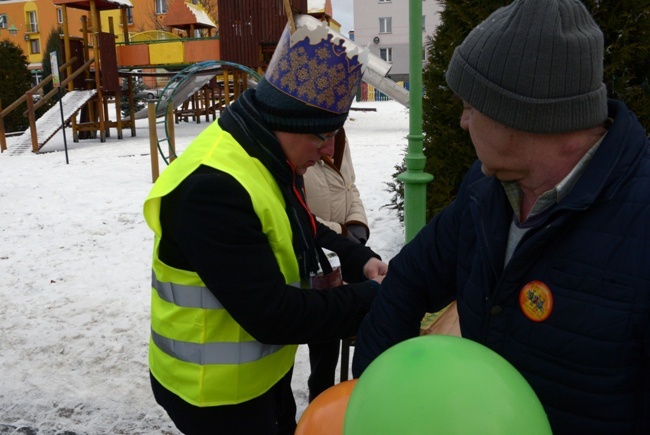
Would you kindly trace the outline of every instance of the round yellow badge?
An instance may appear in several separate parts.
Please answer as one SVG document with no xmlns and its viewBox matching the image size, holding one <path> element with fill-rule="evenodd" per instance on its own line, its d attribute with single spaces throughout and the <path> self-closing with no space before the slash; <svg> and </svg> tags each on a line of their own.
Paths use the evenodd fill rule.
<svg viewBox="0 0 650 435">
<path fill-rule="evenodd" d="M 519 303 L 523 314 L 531 320 L 537 322 L 545 321 L 551 314 L 553 306 L 553 296 L 548 286 L 542 282 L 534 280 L 528 283 L 521 289 L 519 297 Z"/>
</svg>

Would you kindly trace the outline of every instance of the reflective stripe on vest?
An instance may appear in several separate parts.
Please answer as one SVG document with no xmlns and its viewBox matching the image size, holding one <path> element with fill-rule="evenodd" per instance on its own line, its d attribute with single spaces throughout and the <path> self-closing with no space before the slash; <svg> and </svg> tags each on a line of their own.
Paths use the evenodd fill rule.
<svg viewBox="0 0 650 435">
<path fill-rule="evenodd" d="M 165 337 L 159 334 L 152 328 L 152 340 L 163 352 L 180 360 L 197 364 L 239 364 L 252 362 L 258 360 L 282 349 L 284 345 L 271 345 L 263 344 L 257 341 L 237 342 L 216 342 L 203 344 L 177 340 Z M 190 308 L 198 308 L 212 310 L 225 308 L 208 288 L 200 286 L 191 286 L 159 281 L 153 272 L 152 274 L 152 286 L 157 292 L 161 299 L 181 307 Z M 300 283 L 292 283 L 291 286 L 300 287 Z"/>
<path fill-rule="evenodd" d="M 260 162 L 246 154 L 239 144 L 215 122 L 201 133 L 189 147 L 161 174 L 145 202 L 144 211 L 146 221 L 155 234 L 153 263 L 151 319 L 152 329 L 149 350 L 149 362 L 151 373 L 163 386 L 189 403 L 199 407 L 241 403 L 255 398 L 267 391 L 293 367 L 297 345 L 270 345 L 259 343 L 234 320 L 205 285 L 196 272 L 177 269 L 164 264 L 158 257 L 158 247 L 162 233 L 160 222 L 160 199 L 174 189 L 202 163 L 230 174 L 246 189 L 286 282 L 299 287 L 298 263 L 293 250 L 291 228 L 285 209 L 284 199 L 273 177 Z"/>
<path fill-rule="evenodd" d="M 162 282 L 157 279 L 154 271 L 152 271 L 152 286 L 158 293 L 159 297 L 163 300 L 174 304 L 178 306 L 190 308 L 215 309 L 223 309 L 224 307 L 215 296 L 208 288 L 201 286 L 191 286 L 167 282 Z"/>
<path fill-rule="evenodd" d="M 223 309 L 224 307 L 208 288 L 201 286 L 192 286 L 177 284 L 170 282 L 162 282 L 157 279 L 154 271 L 152 271 L 152 288 L 156 289 L 160 298 L 166 301 L 182 307 L 209 309 Z M 301 288 L 301 283 L 297 282 L 288 284 L 294 287 Z"/>
<path fill-rule="evenodd" d="M 152 330 L 152 341 L 165 353 L 177 359 L 188 362 L 202 365 L 211 364 L 240 364 L 253 362 L 272 354 L 278 351 L 284 347 L 283 345 L 267 345 L 254 341 L 241 343 L 237 342 L 230 343 L 226 342 L 201 344 L 188 342 L 179 341 L 163 337 Z"/>
</svg>

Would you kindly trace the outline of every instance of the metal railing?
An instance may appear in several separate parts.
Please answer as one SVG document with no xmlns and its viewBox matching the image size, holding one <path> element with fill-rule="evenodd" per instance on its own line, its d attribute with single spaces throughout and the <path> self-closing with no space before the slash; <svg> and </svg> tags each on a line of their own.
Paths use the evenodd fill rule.
<svg viewBox="0 0 650 435">
<path fill-rule="evenodd" d="M 58 89 L 54 88 L 35 103 L 33 95 L 39 93 L 44 86 L 52 81 L 52 76 L 51 74 L 38 84 L 30 89 L 23 95 L 4 109 L 0 106 L 0 152 L 4 152 L 7 148 L 6 139 L 6 134 L 4 122 L 4 117 L 26 102 L 27 104 L 27 110 L 22 113 L 29 119 L 29 128 L 31 133 L 32 145 L 32 152 L 38 152 L 38 140 L 36 128 L 36 110 L 48 102 L 54 95 L 58 93 Z M 63 88 L 78 76 L 84 72 L 90 70 L 90 66 L 94 61 L 94 59 L 90 59 L 69 76 L 60 82 L 60 86 Z M 62 73 L 67 67 L 72 65 L 78 59 L 75 56 L 58 68 Z"/>
</svg>

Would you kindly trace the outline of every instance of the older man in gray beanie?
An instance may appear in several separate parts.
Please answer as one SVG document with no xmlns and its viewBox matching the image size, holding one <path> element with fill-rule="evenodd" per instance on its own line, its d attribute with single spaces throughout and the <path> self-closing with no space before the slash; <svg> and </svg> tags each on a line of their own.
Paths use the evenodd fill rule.
<svg viewBox="0 0 650 435">
<path fill-rule="evenodd" d="M 437 215 L 392 261 L 381 291 L 359 330 L 353 368 L 356 377 L 385 349 L 418 333 L 419 321 L 425 312 L 436 312 L 457 298 L 461 335 L 493 349 L 509 361 L 527 379 L 544 406 L 554 434 L 597 434 L 650 433 L 650 197 L 650 144 L 642 125 L 622 102 L 607 99 L 603 76 L 603 34 L 580 0 L 516 0 L 479 24 L 455 50 L 445 77 L 450 89 L 464 101 L 460 125 L 468 131 L 479 158 L 463 181 L 456 201 Z M 465 391 L 448 394 L 471 394 Z"/>
</svg>

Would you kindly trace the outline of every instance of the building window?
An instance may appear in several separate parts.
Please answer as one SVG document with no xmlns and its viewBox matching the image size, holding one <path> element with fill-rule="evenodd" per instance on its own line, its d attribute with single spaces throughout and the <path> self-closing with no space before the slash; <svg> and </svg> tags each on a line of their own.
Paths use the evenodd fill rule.
<svg viewBox="0 0 650 435">
<path fill-rule="evenodd" d="M 35 86 L 39 84 L 42 80 L 42 76 L 43 70 L 31 70 L 32 80 L 33 85 Z"/>
<path fill-rule="evenodd" d="M 59 24 L 63 23 L 63 13 L 61 8 L 57 8 L 57 21 Z"/>
<path fill-rule="evenodd" d="M 30 42 L 30 46 L 31 54 L 39 54 L 41 51 L 40 44 L 40 40 L 38 39 L 31 39 Z"/>
<path fill-rule="evenodd" d="M 426 32 L 426 15 L 423 15 L 422 18 L 422 32 Z"/>
<path fill-rule="evenodd" d="M 391 0 L 379 0 L 379 3 L 390 3 L 393 1 Z"/>
<path fill-rule="evenodd" d="M 392 48 L 380 48 L 379 52 L 380 54 L 380 58 L 384 60 L 389 63 L 392 63 Z"/>
<path fill-rule="evenodd" d="M 0 14 L 0 29 L 6 29 L 7 27 L 7 15 L 5 14 Z"/>
<path fill-rule="evenodd" d="M 167 13 L 167 1 L 165 0 L 155 0 L 155 10 L 156 14 L 163 14 Z"/>
<path fill-rule="evenodd" d="M 126 12 L 127 22 L 130 26 L 131 25 L 133 24 L 133 8 L 126 8 Z"/>
<path fill-rule="evenodd" d="M 379 33 L 392 33 L 392 18 L 390 17 L 382 17 L 384 18 L 379 18 Z"/>
<path fill-rule="evenodd" d="M 38 28 L 37 15 L 35 11 L 29 11 L 27 16 L 28 20 L 27 28 L 27 32 L 34 33 L 38 32 Z"/>
</svg>

